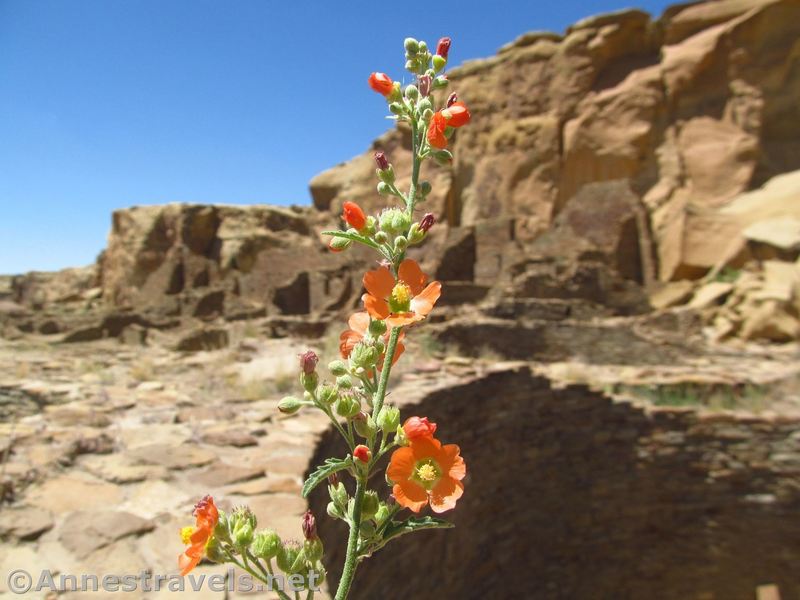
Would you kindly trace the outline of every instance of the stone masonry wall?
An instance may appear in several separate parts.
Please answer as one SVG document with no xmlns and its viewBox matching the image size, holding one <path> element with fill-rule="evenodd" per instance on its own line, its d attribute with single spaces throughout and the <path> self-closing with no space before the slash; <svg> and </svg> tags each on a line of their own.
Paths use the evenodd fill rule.
<svg viewBox="0 0 800 600">
<path fill-rule="evenodd" d="M 458 385 L 442 386 L 426 393 L 411 391 L 404 413 L 426 415 L 438 423 L 442 442 L 459 441 L 468 466 L 466 493 L 450 516 L 457 526 L 453 531 L 417 533 L 385 549 L 360 567 L 354 599 L 410 597 L 450 599 L 497 598 L 751 599 L 758 584 L 777 583 L 785 599 L 800 597 L 797 563 L 800 553 L 800 464 L 797 452 L 800 441 L 798 422 L 673 408 L 652 409 L 615 401 L 582 387 L 555 389 L 524 366 L 509 367 Z M 344 525 L 321 518 L 320 529 L 328 551 L 343 548 Z M 321 488 L 312 499 L 312 509 L 324 514 L 328 494 Z M 317 457 L 329 456 L 336 438 L 330 433 L 317 449 Z M 338 575 L 343 556 L 328 556 L 329 567 Z"/>
</svg>

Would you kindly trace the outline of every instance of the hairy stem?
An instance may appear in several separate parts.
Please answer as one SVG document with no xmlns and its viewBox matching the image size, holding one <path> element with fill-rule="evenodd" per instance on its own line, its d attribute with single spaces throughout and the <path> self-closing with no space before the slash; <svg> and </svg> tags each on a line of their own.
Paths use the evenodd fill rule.
<svg viewBox="0 0 800 600">
<path fill-rule="evenodd" d="M 377 391 L 374 397 L 373 404 L 373 414 L 377 417 L 382 407 L 386 393 L 393 360 L 395 355 L 400 333 L 403 327 L 393 327 L 391 331 L 385 356 Z"/>
<path fill-rule="evenodd" d="M 365 491 L 365 482 L 363 477 L 358 475 L 356 481 L 356 487 L 350 524 L 350 529 L 348 540 L 346 558 L 338 588 L 335 596 L 335 600 L 345 600 L 349 592 L 355 573 L 357 565 L 357 555 L 359 535 L 361 520 L 361 509 Z"/>
</svg>

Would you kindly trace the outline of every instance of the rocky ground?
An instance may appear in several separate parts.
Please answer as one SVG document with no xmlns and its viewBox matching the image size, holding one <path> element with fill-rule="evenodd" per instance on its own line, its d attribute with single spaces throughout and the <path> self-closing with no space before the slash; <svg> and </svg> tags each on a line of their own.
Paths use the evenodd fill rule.
<svg viewBox="0 0 800 600">
<path fill-rule="evenodd" d="M 247 502 L 264 524 L 290 539 L 300 536 L 299 517 L 307 506 L 297 493 L 320 435 L 326 430 L 326 420 L 311 412 L 287 418 L 275 410 L 278 399 L 296 387 L 296 356 L 308 344 L 292 338 L 268 339 L 247 336 L 253 331 L 244 324 L 230 330 L 230 347 L 211 351 L 179 352 L 159 345 L 131 346 L 112 339 L 78 344 L 57 343 L 55 336 L 32 336 L 0 344 L 0 443 L 4 502 L 0 511 L 0 535 L 5 542 L 0 553 L 0 573 L 22 568 L 35 573 L 47 568 L 56 573 L 175 573 L 175 558 L 182 548 L 177 531 L 188 522 L 194 500 L 211 492 L 225 508 Z M 615 365 L 570 361 L 531 362 L 532 369 L 558 385 L 581 384 L 648 404 L 693 406 L 712 412 L 734 408 L 763 416 L 800 416 L 797 392 L 800 365 L 792 348 L 776 351 L 738 350 L 720 346 L 699 357 L 689 356 L 675 365 Z M 398 368 L 396 399 L 419 396 L 427 389 L 447 387 L 498 368 L 496 353 L 474 358 L 456 355 L 421 330 Z M 333 337 L 327 336 L 309 344 L 330 355 Z M 211 565 L 202 567 L 199 573 L 220 572 Z M 64 598 L 102 597 L 69 593 Z M 202 597 L 224 597 L 207 590 Z"/>
</svg>

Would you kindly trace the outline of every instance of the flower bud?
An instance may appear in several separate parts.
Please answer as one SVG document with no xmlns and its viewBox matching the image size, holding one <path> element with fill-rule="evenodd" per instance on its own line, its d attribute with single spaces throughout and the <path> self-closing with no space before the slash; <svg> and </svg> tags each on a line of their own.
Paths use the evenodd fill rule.
<svg viewBox="0 0 800 600">
<path fill-rule="evenodd" d="M 384 73 L 373 72 L 369 77 L 368 82 L 371 89 L 387 97 L 391 93 L 393 85 L 393 81 Z"/>
<path fill-rule="evenodd" d="M 324 551 L 322 542 L 320 538 L 318 537 L 310 540 L 307 539 L 304 543 L 303 550 L 306 560 L 312 563 L 315 563 L 321 559 Z"/>
<path fill-rule="evenodd" d="M 301 554 L 300 546 L 295 542 L 289 541 L 282 545 L 276 557 L 277 564 L 280 570 L 287 574 L 292 574 L 296 572 L 296 564 Z"/>
<path fill-rule="evenodd" d="M 384 433 L 386 436 L 391 432 L 396 430 L 399 424 L 400 412 L 398 408 L 390 405 L 384 405 L 378 415 L 376 420 L 378 425 Z"/>
<path fill-rule="evenodd" d="M 446 103 L 446 107 L 448 108 L 452 106 L 455 102 L 458 102 L 458 96 L 456 92 L 454 92 L 449 95 L 447 100 Z"/>
<path fill-rule="evenodd" d="M 390 185 L 383 181 L 377 184 L 377 191 L 380 195 L 387 196 L 392 194 L 392 190 Z"/>
<path fill-rule="evenodd" d="M 389 103 L 394 103 L 398 102 L 402 100 L 401 83 L 396 81 L 393 84 L 392 90 L 386 98 Z"/>
<path fill-rule="evenodd" d="M 394 248 L 395 252 L 402 252 L 407 248 L 408 244 L 408 239 L 403 236 L 398 236 L 395 240 L 394 244 Z"/>
<path fill-rule="evenodd" d="M 334 485 L 329 485 L 328 488 L 329 494 L 332 502 L 341 513 L 345 510 L 347 506 L 349 498 L 345 487 L 342 482 L 338 482 Z"/>
<path fill-rule="evenodd" d="M 313 514 L 309 509 L 303 514 L 301 525 L 304 536 L 306 540 L 310 540 L 314 539 L 318 537 L 316 527 L 316 520 Z"/>
<path fill-rule="evenodd" d="M 413 223 L 409 231 L 408 238 L 409 244 L 415 244 L 420 242 L 424 239 L 425 235 L 419 228 L 419 223 Z"/>
<path fill-rule="evenodd" d="M 429 181 L 422 181 L 419 185 L 417 193 L 423 197 L 427 196 L 432 190 L 432 186 Z"/>
<path fill-rule="evenodd" d="M 320 402 L 325 405 L 328 406 L 332 405 L 338 398 L 338 391 L 336 387 L 330 384 L 326 383 L 318 388 L 317 392 L 317 396 Z"/>
<path fill-rule="evenodd" d="M 447 65 L 447 60 L 443 57 L 437 54 L 432 57 L 432 62 L 435 72 L 441 71 Z"/>
<path fill-rule="evenodd" d="M 434 90 L 446 88 L 449 83 L 449 81 L 446 75 L 439 75 L 434 79 L 433 86 Z"/>
<path fill-rule="evenodd" d="M 303 388 L 308 392 L 313 392 L 315 391 L 319 381 L 318 373 L 314 372 L 308 373 L 302 372 L 300 375 L 300 382 Z"/>
<path fill-rule="evenodd" d="M 382 525 L 390 516 L 391 512 L 387 506 L 383 503 L 381 503 L 374 517 L 375 521 L 377 522 L 378 526 Z"/>
<path fill-rule="evenodd" d="M 409 37 L 404 40 L 404 47 L 406 52 L 411 55 L 415 55 L 419 50 L 419 44 L 417 40 L 413 38 Z"/>
<path fill-rule="evenodd" d="M 374 238 L 376 243 L 380 244 L 384 244 L 388 242 L 388 236 L 385 232 L 381 231 L 379 231 L 375 234 Z"/>
<path fill-rule="evenodd" d="M 375 435 L 377 428 L 373 417 L 363 412 L 360 412 L 354 416 L 352 421 L 354 428 L 359 435 L 367 439 Z"/>
<path fill-rule="evenodd" d="M 370 519 L 375 516 L 379 508 L 380 503 L 377 492 L 373 490 L 367 490 L 364 495 L 362 502 L 362 520 Z"/>
<path fill-rule="evenodd" d="M 435 223 L 435 216 L 431 213 L 426 213 L 420 222 L 419 227 L 423 233 L 427 233 Z"/>
<path fill-rule="evenodd" d="M 400 234 L 405 232 L 410 226 L 410 219 L 405 211 L 393 208 L 383 211 L 380 216 L 379 223 L 381 229 L 389 234 Z"/>
<path fill-rule="evenodd" d="M 342 237 L 336 236 L 331 239 L 328 245 L 329 249 L 334 252 L 340 252 L 349 248 L 352 244 L 352 240 Z"/>
<path fill-rule="evenodd" d="M 443 166 L 447 166 L 451 164 L 453 159 L 453 156 L 451 152 L 445 149 L 441 149 L 436 151 L 432 153 L 434 160 L 439 164 Z"/>
<path fill-rule="evenodd" d="M 328 475 L 327 480 L 329 484 L 329 485 L 336 486 L 339 482 L 340 481 L 337 473 L 333 472 Z"/>
<path fill-rule="evenodd" d="M 229 527 L 233 544 L 236 548 L 240 550 L 249 546 L 254 538 L 254 532 L 257 522 L 255 516 L 249 508 L 245 507 L 240 507 L 235 509 L 230 518 L 229 523 Z"/>
<path fill-rule="evenodd" d="M 405 108 L 403 104 L 399 102 L 392 102 L 389 106 L 389 110 L 394 114 L 399 116 L 405 114 Z"/>
<path fill-rule="evenodd" d="M 403 425 L 403 429 L 407 437 L 411 440 L 427 438 L 432 438 L 436 431 L 437 427 L 436 423 L 430 422 L 427 417 L 421 417 L 414 416 L 407 418 Z"/>
<path fill-rule="evenodd" d="M 336 384 L 340 389 L 348 389 L 352 388 L 352 381 L 348 375 L 344 375 L 337 377 Z"/>
<path fill-rule="evenodd" d="M 402 426 L 398 426 L 396 430 L 394 442 L 400 446 L 408 446 L 409 442 L 405 432 Z"/>
<path fill-rule="evenodd" d="M 343 208 L 342 219 L 357 231 L 361 231 L 366 225 L 366 217 L 363 211 L 358 204 L 349 201 L 343 202 Z"/>
<path fill-rule="evenodd" d="M 368 447 L 362 444 L 357 446 L 354 450 L 353 455 L 354 459 L 364 464 L 368 463 L 370 461 L 372 454 Z"/>
<path fill-rule="evenodd" d="M 211 537 L 208 541 L 205 547 L 205 554 L 208 559 L 216 563 L 224 563 L 228 561 L 228 558 L 223 550 L 219 540 L 215 537 Z"/>
<path fill-rule="evenodd" d="M 447 60 L 451 44 L 451 37 L 443 37 L 437 42 L 436 54 Z"/>
<path fill-rule="evenodd" d="M 375 525 L 370 521 L 364 520 L 360 525 L 359 532 L 362 538 L 366 539 L 370 539 L 375 535 L 376 531 Z"/>
<path fill-rule="evenodd" d="M 309 350 L 299 355 L 301 368 L 304 374 L 310 374 L 314 372 L 319 361 L 317 354 L 313 350 Z"/>
<path fill-rule="evenodd" d="M 415 73 L 418 68 L 418 63 L 416 59 L 410 59 L 406 61 L 405 65 L 405 69 L 413 73 L 414 71 Z"/>
<path fill-rule="evenodd" d="M 257 557 L 266 560 L 271 560 L 277 556 L 282 546 L 281 539 L 275 531 L 271 530 L 262 530 L 256 533 L 253 541 L 250 547 L 251 552 Z"/>
<path fill-rule="evenodd" d="M 343 375 L 347 373 L 347 368 L 345 363 L 341 360 L 335 360 L 329 363 L 328 367 L 332 375 L 337 376 Z"/>
<path fill-rule="evenodd" d="M 375 365 L 379 357 L 375 346 L 363 340 L 355 344 L 352 350 L 349 357 L 350 366 L 355 369 L 359 367 L 370 368 Z"/>
<path fill-rule="evenodd" d="M 384 152 L 383 151 L 379 151 L 374 154 L 374 158 L 378 169 L 385 170 L 389 168 L 390 164 Z"/>
<path fill-rule="evenodd" d="M 220 510 L 218 513 L 218 521 L 213 533 L 213 537 L 223 542 L 230 543 L 229 517 L 225 512 Z"/>
<path fill-rule="evenodd" d="M 301 407 L 303 405 L 302 401 L 295 397 L 291 396 L 284 397 L 279 403 L 278 406 L 279 411 L 285 414 L 293 414 L 297 412 Z"/>
<path fill-rule="evenodd" d="M 433 104 L 429 98 L 424 98 L 419 102 L 418 107 L 419 111 L 424 114 L 426 112 L 433 109 Z"/>
<path fill-rule="evenodd" d="M 368 330 L 370 334 L 377 337 L 382 335 L 386 332 L 387 328 L 385 321 L 381 320 L 376 320 L 374 319 L 370 322 Z"/>
<path fill-rule="evenodd" d="M 335 519 L 343 519 L 343 513 L 333 502 L 329 502 L 326 507 L 326 511 L 329 516 Z"/>
<path fill-rule="evenodd" d="M 426 74 L 419 78 L 419 92 L 421 96 L 425 98 L 429 96 L 431 89 L 432 84 L 432 80 L 430 76 Z"/>
<path fill-rule="evenodd" d="M 433 118 L 434 114 L 433 110 L 429 109 L 428 109 L 424 111 L 422 116 L 423 120 L 427 123 Z"/>
<path fill-rule="evenodd" d="M 346 418 L 351 418 L 360 412 L 360 403 L 352 394 L 340 395 L 340 396 L 335 405 L 336 413 L 340 416 Z"/>
<path fill-rule="evenodd" d="M 412 101 L 416 101 L 419 97 L 419 91 L 417 87 L 410 83 L 405 89 L 405 97 Z"/>
<path fill-rule="evenodd" d="M 418 53 L 425 54 L 428 50 L 427 43 L 424 41 L 420 41 L 418 45 L 419 46 L 418 51 Z"/>
<path fill-rule="evenodd" d="M 394 184 L 395 178 L 395 174 L 393 169 L 391 165 L 389 165 L 386 170 L 377 169 L 376 174 L 381 181 L 390 185 Z"/>
</svg>

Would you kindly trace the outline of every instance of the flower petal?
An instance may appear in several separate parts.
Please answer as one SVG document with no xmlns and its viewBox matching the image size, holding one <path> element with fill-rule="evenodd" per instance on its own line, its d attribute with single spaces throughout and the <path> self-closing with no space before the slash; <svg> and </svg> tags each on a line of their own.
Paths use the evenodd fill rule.
<svg viewBox="0 0 800 600">
<path fill-rule="evenodd" d="M 409 286 L 413 297 L 417 295 L 423 290 L 427 277 L 420 268 L 418 263 L 411 259 L 404 259 L 401 263 L 398 270 L 398 278 Z"/>
<path fill-rule="evenodd" d="M 454 508 L 458 499 L 463 495 L 463 485 L 460 481 L 447 477 L 443 477 L 431 491 L 430 500 L 431 509 L 436 513 L 441 513 Z"/>
<path fill-rule="evenodd" d="M 398 504 L 406 508 L 409 508 L 412 512 L 419 513 L 422 508 L 428 503 L 428 496 L 424 488 L 410 481 L 407 480 L 402 482 L 396 483 L 393 487 L 393 493 Z"/>
<path fill-rule="evenodd" d="M 466 475 L 466 467 L 464 459 L 460 455 L 460 447 L 454 444 L 448 444 L 442 446 L 440 454 L 439 462 L 441 469 L 452 478 L 458 480 L 463 479 Z"/>
<path fill-rule="evenodd" d="M 422 292 L 411 300 L 411 309 L 417 314 L 423 317 L 427 316 L 430 313 L 441 294 L 441 282 L 435 281 L 429 284 Z"/>
<path fill-rule="evenodd" d="M 394 327 L 399 327 L 415 323 L 424 319 L 424 316 L 411 312 L 406 313 L 400 313 L 394 314 L 386 318 L 387 325 Z"/>
<path fill-rule="evenodd" d="M 352 314 L 348 320 L 348 325 L 350 329 L 362 336 L 366 335 L 370 321 L 370 317 L 368 313 L 364 311 L 360 311 Z"/>
<path fill-rule="evenodd" d="M 436 439 L 432 437 L 418 437 L 410 440 L 410 447 L 413 451 L 415 462 L 429 458 L 437 459 L 441 449 L 441 443 Z"/>
<path fill-rule="evenodd" d="M 384 300 L 376 297 L 370 294 L 364 294 L 362 298 L 365 307 L 370 315 L 374 318 L 382 320 L 387 319 L 390 314 L 388 303 Z"/>
<path fill-rule="evenodd" d="M 341 333 L 339 345 L 340 356 L 347 360 L 355 345 L 364 337 L 360 334 L 352 330 L 348 330 Z"/>
<path fill-rule="evenodd" d="M 178 556 L 178 563 L 180 571 L 180 576 L 185 576 L 197 566 L 202 558 L 202 556 L 189 556 L 186 552 Z"/>
<path fill-rule="evenodd" d="M 394 482 L 398 482 L 407 480 L 412 476 L 415 463 L 413 450 L 409 447 L 401 447 L 394 451 L 386 472 L 388 478 Z"/>
<path fill-rule="evenodd" d="M 372 295 L 380 299 L 385 299 L 389 297 L 395 284 L 395 279 L 387 267 L 379 267 L 378 269 L 367 271 L 363 277 L 363 284 L 367 291 Z"/>
</svg>

